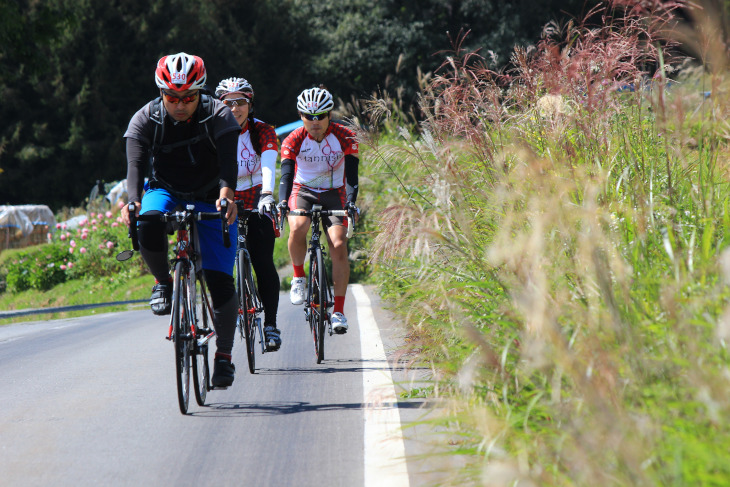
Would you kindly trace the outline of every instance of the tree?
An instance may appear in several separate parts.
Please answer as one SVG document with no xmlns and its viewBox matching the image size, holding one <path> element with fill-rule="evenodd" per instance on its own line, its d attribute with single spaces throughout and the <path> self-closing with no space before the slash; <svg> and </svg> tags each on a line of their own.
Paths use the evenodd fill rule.
<svg viewBox="0 0 730 487">
<path fill-rule="evenodd" d="M 578 0 L 506 3 L 495 0 L 331 0 L 327 3 L 296 0 L 191 1 L 187 0 L 0 0 L 0 95 L 0 116 L 5 122 L 0 131 L 0 204 L 42 202 L 55 208 L 82 203 L 96 179 L 117 180 L 126 176 L 123 135 L 132 114 L 159 93 L 153 81 L 154 64 L 161 56 L 182 51 L 201 56 L 206 63 L 211 91 L 223 77 L 243 76 L 254 85 L 257 117 L 279 126 L 296 119 L 296 96 L 304 89 L 323 82 L 338 98 L 366 97 L 376 90 L 399 90 L 407 104 L 415 102 L 417 90 L 416 70 L 433 71 L 444 61 L 437 52 L 449 47 L 449 40 L 463 28 L 472 30 L 467 39 L 468 47 L 494 51 L 505 62 L 514 42 L 536 42 L 542 25 L 560 13 L 560 8 L 580 10 Z"/>
</svg>

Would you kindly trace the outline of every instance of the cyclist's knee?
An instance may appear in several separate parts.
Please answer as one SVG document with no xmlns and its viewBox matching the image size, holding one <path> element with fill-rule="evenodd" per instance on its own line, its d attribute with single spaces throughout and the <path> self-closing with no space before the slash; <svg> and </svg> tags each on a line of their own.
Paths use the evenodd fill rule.
<svg viewBox="0 0 730 487">
<path fill-rule="evenodd" d="M 308 227 L 303 229 L 299 229 L 295 231 L 291 230 L 289 236 L 289 242 L 298 243 L 302 245 L 306 245 L 307 233 Z"/>
<path fill-rule="evenodd" d="M 289 222 L 290 231 L 290 235 L 294 234 L 295 235 L 302 236 L 302 235 L 306 236 L 310 226 L 310 222 L 309 218 L 300 216 L 298 217 L 290 217 Z"/>
<path fill-rule="evenodd" d="M 165 251 L 167 248 L 167 242 L 166 225 L 160 222 L 140 221 L 138 225 L 138 237 L 140 246 L 150 251 L 157 252 Z"/>
<path fill-rule="evenodd" d="M 346 237 L 346 231 L 345 227 L 341 226 L 334 226 L 329 229 L 327 236 L 328 242 L 333 251 L 341 251 L 347 252 L 347 244 L 348 240 Z"/>
<path fill-rule="evenodd" d="M 235 284 L 232 276 L 226 273 L 218 271 L 206 269 L 204 270 L 206 280 L 213 304 L 213 308 L 218 308 L 223 305 L 235 295 Z"/>
</svg>

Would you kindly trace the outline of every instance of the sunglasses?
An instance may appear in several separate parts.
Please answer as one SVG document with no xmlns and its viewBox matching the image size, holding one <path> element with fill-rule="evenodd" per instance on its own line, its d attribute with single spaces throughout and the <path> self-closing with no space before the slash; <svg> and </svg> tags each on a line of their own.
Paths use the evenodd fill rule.
<svg viewBox="0 0 730 487">
<path fill-rule="evenodd" d="M 316 120 L 318 121 L 323 119 L 327 117 L 329 113 L 330 112 L 321 112 L 323 113 L 314 114 L 310 114 L 304 113 L 300 114 L 306 119 L 310 121 Z"/>
<path fill-rule="evenodd" d="M 249 103 L 249 100 L 246 98 L 238 98 L 234 99 L 226 99 L 222 100 L 225 105 L 231 108 L 239 106 L 242 106 Z"/>
<path fill-rule="evenodd" d="M 176 104 L 181 102 L 184 104 L 188 104 L 194 102 L 198 96 L 198 92 L 195 92 L 194 94 L 183 97 L 179 97 L 173 96 L 163 91 L 163 95 L 166 101 L 172 104 Z"/>
</svg>

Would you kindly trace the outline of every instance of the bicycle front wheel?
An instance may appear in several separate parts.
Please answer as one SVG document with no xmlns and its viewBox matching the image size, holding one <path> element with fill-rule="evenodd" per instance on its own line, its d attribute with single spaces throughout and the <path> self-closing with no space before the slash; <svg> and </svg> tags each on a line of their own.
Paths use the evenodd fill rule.
<svg viewBox="0 0 730 487">
<path fill-rule="evenodd" d="M 196 340 L 193 344 L 194 359 L 192 363 L 193 367 L 193 373 L 196 401 L 200 406 L 204 406 L 207 395 L 208 387 L 210 383 L 210 372 L 208 358 L 208 343 L 206 342 L 202 345 L 198 345 L 198 340 L 205 337 L 211 331 L 212 317 L 209 316 L 210 311 L 207 305 L 207 292 L 201 275 L 196 280 L 196 292 L 194 295 L 196 299 L 191 300 L 195 314 L 196 332 Z"/>
<path fill-rule="evenodd" d="M 255 309 L 251 285 L 252 280 L 251 275 L 251 264 L 248 255 L 243 251 L 239 251 L 237 263 L 237 282 L 239 298 L 239 326 L 243 329 L 243 333 L 245 338 L 246 348 L 249 370 L 251 374 L 255 373 L 255 335 L 253 326 Z"/>
<path fill-rule="evenodd" d="M 316 362 L 321 363 L 324 358 L 324 339 L 327 310 L 327 304 L 326 293 L 327 287 L 323 255 L 321 248 L 316 248 L 312 256 L 310 254 L 309 295 L 309 314 L 310 328 L 312 332 L 315 346 Z"/>
<path fill-rule="evenodd" d="M 179 407 L 182 414 L 187 414 L 190 394 L 190 367 L 191 363 L 190 350 L 190 316 L 186 306 L 188 291 L 187 283 L 188 278 L 184 263 L 180 261 L 175 265 L 172 311 L 173 339 L 175 351 L 178 399 Z"/>
</svg>

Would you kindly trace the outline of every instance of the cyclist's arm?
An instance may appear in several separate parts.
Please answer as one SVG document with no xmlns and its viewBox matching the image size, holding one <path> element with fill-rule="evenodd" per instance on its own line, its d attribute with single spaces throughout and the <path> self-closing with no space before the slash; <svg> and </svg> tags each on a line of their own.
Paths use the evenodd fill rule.
<svg viewBox="0 0 730 487">
<path fill-rule="evenodd" d="M 237 183 L 238 167 L 237 156 L 238 132 L 228 132 L 216 138 L 216 147 L 220 172 L 220 189 L 228 188 L 234 191 Z"/>
<path fill-rule="evenodd" d="M 278 139 L 275 130 L 271 125 L 258 121 L 255 123 L 261 152 L 260 156 L 261 160 L 262 186 L 261 194 L 273 194 L 275 182 L 276 162 L 278 155 Z"/>
<path fill-rule="evenodd" d="M 220 200 L 225 199 L 229 201 L 227 212 L 228 224 L 232 224 L 236 220 L 237 207 L 234 203 L 234 191 L 236 186 L 238 167 L 237 157 L 238 133 L 230 131 L 216 138 L 216 146 L 220 171 L 220 177 L 219 198 L 216 204 L 217 209 L 220 210 Z"/>
<path fill-rule="evenodd" d="M 279 200 L 288 200 L 292 190 L 295 170 L 295 161 L 292 159 L 282 159 L 281 164 L 281 173 L 279 191 Z"/>
<path fill-rule="evenodd" d="M 275 175 L 276 161 L 278 154 L 278 150 L 264 150 L 261 155 L 262 185 L 262 194 L 272 194 L 273 192 L 275 181 Z"/>
<path fill-rule="evenodd" d="M 148 160 L 148 146 L 138 139 L 130 137 L 126 137 L 126 150 L 128 166 L 127 171 L 127 188 L 129 201 L 140 202 L 141 198 L 144 180 L 144 175 L 146 171 Z"/>
<path fill-rule="evenodd" d="M 359 159 L 356 155 L 348 154 L 345 157 L 345 177 L 347 200 L 349 202 L 356 203 L 358 192 L 358 175 Z"/>
</svg>

